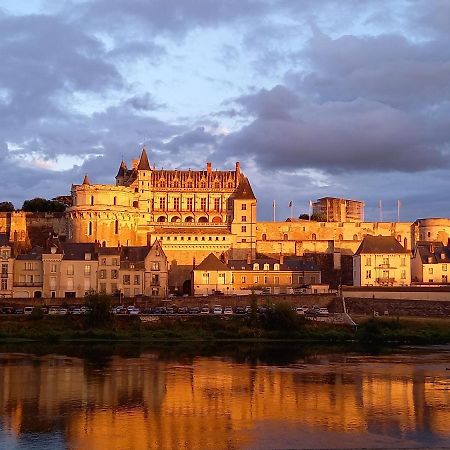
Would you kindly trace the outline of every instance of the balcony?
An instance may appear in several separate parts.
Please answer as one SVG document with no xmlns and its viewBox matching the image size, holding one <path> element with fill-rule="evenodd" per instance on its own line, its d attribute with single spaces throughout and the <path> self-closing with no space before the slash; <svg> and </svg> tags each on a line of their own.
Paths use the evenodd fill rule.
<svg viewBox="0 0 450 450">
<path fill-rule="evenodd" d="M 39 282 L 14 282 L 13 285 L 15 287 L 41 287 L 43 286 L 43 282 L 41 281 Z"/>
<path fill-rule="evenodd" d="M 376 278 L 376 282 L 379 284 L 383 284 L 386 285 L 395 283 L 395 278 L 385 277 L 381 277 L 383 278 Z"/>
</svg>

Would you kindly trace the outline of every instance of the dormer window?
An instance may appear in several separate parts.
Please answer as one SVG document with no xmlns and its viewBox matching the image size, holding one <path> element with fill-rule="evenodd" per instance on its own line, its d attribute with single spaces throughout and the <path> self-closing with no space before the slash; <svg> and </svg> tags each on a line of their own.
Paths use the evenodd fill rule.
<svg viewBox="0 0 450 450">
<path fill-rule="evenodd" d="M 260 268 L 259 264 L 258 263 L 254 263 L 253 266 L 253 270 L 259 270 Z"/>
<path fill-rule="evenodd" d="M 91 260 L 91 253 L 85 253 L 85 260 Z"/>
<path fill-rule="evenodd" d="M 279 271 L 280 269 L 280 264 L 276 263 L 274 265 L 274 270 Z"/>
<path fill-rule="evenodd" d="M 266 271 L 270 270 L 270 267 L 268 263 L 265 263 L 264 266 L 264 270 Z"/>
</svg>

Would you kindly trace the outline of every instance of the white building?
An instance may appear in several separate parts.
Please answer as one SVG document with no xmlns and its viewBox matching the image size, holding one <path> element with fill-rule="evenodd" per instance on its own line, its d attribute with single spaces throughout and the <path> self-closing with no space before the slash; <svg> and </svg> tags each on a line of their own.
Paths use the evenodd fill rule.
<svg viewBox="0 0 450 450">
<path fill-rule="evenodd" d="M 410 253 L 392 236 L 372 236 L 368 235 L 363 240 L 358 249 L 353 257 L 353 280 L 355 286 L 403 286 L 410 285 L 411 281 L 411 264 Z"/>
<path fill-rule="evenodd" d="M 448 284 L 448 271 L 450 267 L 450 249 L 441 242 L 419 242 L 414 249 L 413 256 L 411 261 L 412 281 L 417 283 L 438 284 Z"/>
</svg>

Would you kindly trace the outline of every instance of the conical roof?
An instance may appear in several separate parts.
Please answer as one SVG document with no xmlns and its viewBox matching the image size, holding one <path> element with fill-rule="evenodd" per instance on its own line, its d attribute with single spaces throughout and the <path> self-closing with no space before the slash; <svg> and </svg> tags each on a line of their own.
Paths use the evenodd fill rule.
<svg viewBox="0 0 450 450">
<path fill-rule="evenodd" d="M 116 176 L 116 178 L 124 176 L 127 170 L 127 168 L 126 163 L 122 160 L 120 165 L 119 168 L 118 172 Z"/>
<path fill-rule="evenodd" d="M 89 185 L 91 184 L 88 178 L 87 174 L 85 174 L 83 181 L 83 183 L 81 184 L 85 185 Z"/>
<path fill-rule="evenodd" d="M 145 148 L 143 148 L 141 153 L 139 162 L 137 168 L 139 170 L 150 170 L 150 165 L 148 159 L 147 153 Z"/>
<path fill-rule="evenodd" d="M 252 200 L 256 199 L 255 195 L 254 194 L 249 181 L 248 178 L 242 175 L 234 196 L 236 199 L 247 200 Z"/>
</svg>

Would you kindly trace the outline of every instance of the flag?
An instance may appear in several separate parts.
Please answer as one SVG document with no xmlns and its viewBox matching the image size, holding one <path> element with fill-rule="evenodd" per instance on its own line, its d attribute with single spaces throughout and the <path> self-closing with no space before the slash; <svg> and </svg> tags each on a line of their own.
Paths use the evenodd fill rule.
<svg viewBox="0 0 450 450">
<path fill-rule="evenodd" d="M 313 207 L 313 203 L 312 200 L 309 200 L 309 205 L 311 209 Z"/>
<path fill-rule="evenodd" d="M 290 201 L 288 207 L 292 207 L 293 203 L 294 202 Z"/>
</svg>

